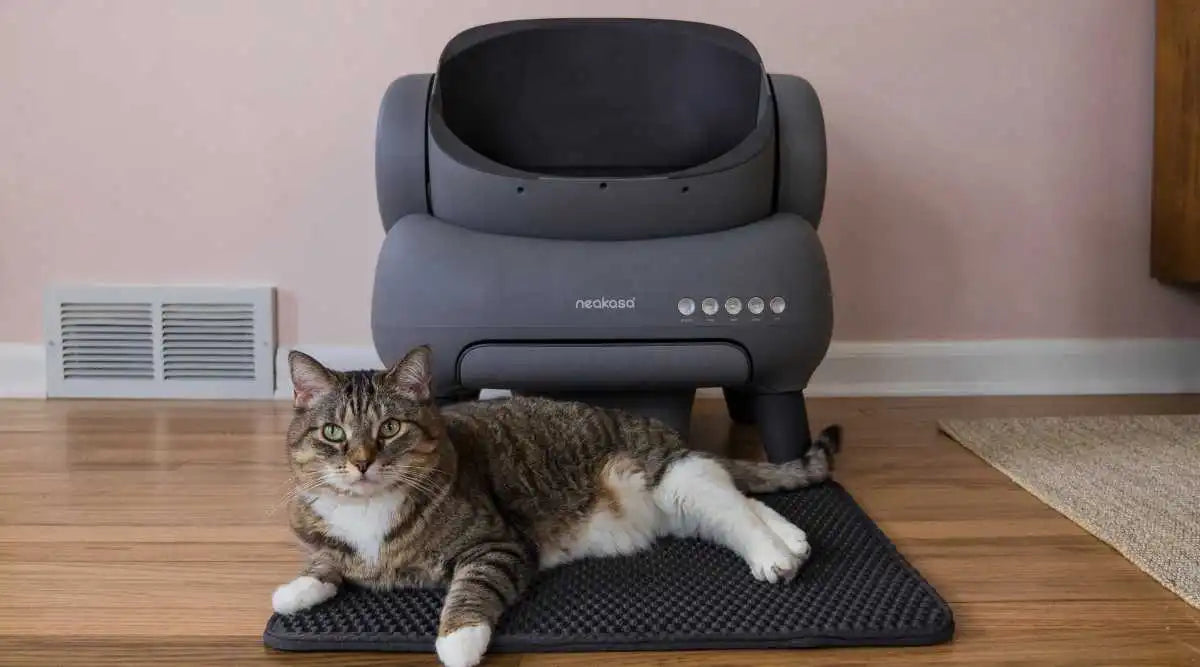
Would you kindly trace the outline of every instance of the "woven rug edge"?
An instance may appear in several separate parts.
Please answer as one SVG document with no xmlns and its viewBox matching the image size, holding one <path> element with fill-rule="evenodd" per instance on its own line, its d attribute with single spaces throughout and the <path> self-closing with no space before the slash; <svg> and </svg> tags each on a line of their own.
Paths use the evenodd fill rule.
<svg viewBox="0 0 1200 667">
<path fill-rule="evenodd" d="M 1016 474 L 999 463 L 988 459 L 982 452 L 977 444 L 970 442 L 970 438 L 962 431 L 973 423 L 988 421 L 995 421 L 1001 418 L 989 418 L 985 419 L 944 419 L 937 422 L 938 429 L 948 437 L 973 454 L 989 466 L 1005 475 L 1011 481 L 1051 509 L 1082 528 L 1096 539 L 1107 545 L 1155 581 L 1194 608 L 1200 609 L 1200 597 L 1194 598 L 1188 595 L 1171 582 L 1166 581 L 1147 567 L 1144 561 L 1136 554 L 1129 551 L 1103 536 L 1101 527 L 1094 524 L 1086 517 L 1076 515 L 1067 508 L 1060 505 L 1036 488 L 1019 478 Z"/>
</svg>

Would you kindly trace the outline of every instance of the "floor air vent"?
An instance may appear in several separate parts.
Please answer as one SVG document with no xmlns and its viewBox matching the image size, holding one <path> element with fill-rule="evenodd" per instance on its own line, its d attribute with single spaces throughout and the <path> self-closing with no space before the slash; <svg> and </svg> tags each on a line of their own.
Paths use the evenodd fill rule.
<svg viewBox="0 0 1200 667">
<path fill-rule="evenodd" d="M 274 292 L 272 288 L 161 287 L 157 286 L 84 286 L 52 288 L 47 295 L 45 309 L 47 340 L 48 397 L 161 398 L 273 398 L 275 356 Z"/>
</svg>

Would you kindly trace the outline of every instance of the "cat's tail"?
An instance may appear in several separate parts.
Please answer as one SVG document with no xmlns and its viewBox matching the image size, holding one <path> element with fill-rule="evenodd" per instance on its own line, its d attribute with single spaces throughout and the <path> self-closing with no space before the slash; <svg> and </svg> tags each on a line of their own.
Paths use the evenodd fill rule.
<svg viewBox="0 0 1200 667">
<path fill-rule="evenodd" d="M 731 475 L 737 487 L 744 492 L 763 493 L 795 489 L 819 483 L 829 478 L 834 468 L 835 457 L 841 446 L 842 429 L 840 425 L 834 424 L 823 429 L 813 441 L 811 447 L 799 459 L 779 464 L 746 460 L 726 459 L 721 462 Z"/>
</svg>

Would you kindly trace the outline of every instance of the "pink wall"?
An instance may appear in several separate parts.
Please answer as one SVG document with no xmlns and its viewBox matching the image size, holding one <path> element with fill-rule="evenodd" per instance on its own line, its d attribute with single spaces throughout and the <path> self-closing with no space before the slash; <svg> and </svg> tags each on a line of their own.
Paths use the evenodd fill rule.
<svg viewBox="0 0 1200 667">
<path fill-rule="evenodd" d="M 826 108 L 831 158 L 827 212 L 822 230 L 834 271 L 839 339 L 1167 336 L 1200 336 L 1200 303 L 1148 278 L 1148 216 L 1154 26 L 1151 0 L 742 1 L 558 0 L 463 1 L 131 0 L 113 2 L 6 0 L 0 8 L 0 341 L 38 341 L 41 289 L 52 281 L 272 282 L 280 287 L 283 343 L 366 344 L 372 266 L 382 235 L 373 200 L 372 149 L 375 115 L 382 90 L 397 74 L 430 70 L 441 47 L 454 32 L 477 22 L 542 15 L 647 15 L 705 20 L 732 26 L 756 42 L 771 70 L 802 74 L 814 82 Z"/>
</svg>

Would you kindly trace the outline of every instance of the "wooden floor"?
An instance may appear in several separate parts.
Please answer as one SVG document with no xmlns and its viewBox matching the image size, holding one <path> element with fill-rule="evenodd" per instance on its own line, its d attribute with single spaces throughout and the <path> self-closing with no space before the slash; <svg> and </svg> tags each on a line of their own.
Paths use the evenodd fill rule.
<svg viewBox="0 0 1200 667">
<path fill-rule="evenodd" d="M 432 655 L 306 655 L 275 653 L 260 644 L 272 588 L 294 576 L 298 563 L 280 507 L 286 484 L 281 436 L 289 410 L 284 403 L 185 403 L 0 401 L 0 664 L 346 664 L 433 665 Z M 846 447 L 837 473 L 840 480 L 954 607 L 959 631 L 954 643 L 931 648 L 495 656 L 487 665 L 686 665 L 905 664 L 1200 664 L 1200 615 L 1127 561 L 938 432 L 934 422 L 944 416 L 1200 412 L 1200 397 L 1175 397 L 812 400 L 813 428 L 838 420 L 846 426 Z M 694 429 L 698 447 L 757 455 L 752 433 L 730 427 L 719 402 L 699 401 Z"/>
</svg>

